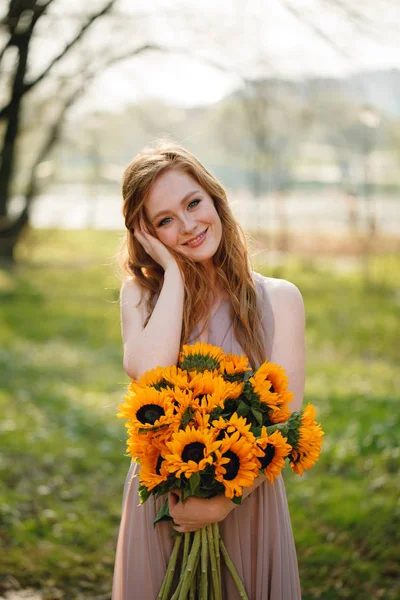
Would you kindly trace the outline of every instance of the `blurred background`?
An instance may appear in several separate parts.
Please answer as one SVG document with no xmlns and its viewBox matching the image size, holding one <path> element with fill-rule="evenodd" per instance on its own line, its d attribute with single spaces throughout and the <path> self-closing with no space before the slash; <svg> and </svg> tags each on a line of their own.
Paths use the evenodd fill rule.
<svg viewBox="0 0 400 600">
<path fill-rule="evenodd" d="M 125 429 L 115 415 L 128 381 L 122 368 L 116 254 L 124 232 L 120 187 L 123 170 L 140 148 L 165 135 L 187 146 L 224 183 L 235 215 L 247 234 L 254 268 L 266 275 L 293 280 L 304 296 L 307 318 L 307 372 L 305 402 L 314 402 L 326 433 L 321 460 L 303 479 L 289 472 L 285 476 L 304 598 L 394 599 L 400 597 L 399 541 L 399 429 L 400 197 L 400 11 L 396 0 L 263 0 L 204 2 L 104 0 L 0 0 L 0 365 L 1 519 L 0 599 L 109 599 L 124 480 L 130 463 L 125 454 Z"/>
</svg>

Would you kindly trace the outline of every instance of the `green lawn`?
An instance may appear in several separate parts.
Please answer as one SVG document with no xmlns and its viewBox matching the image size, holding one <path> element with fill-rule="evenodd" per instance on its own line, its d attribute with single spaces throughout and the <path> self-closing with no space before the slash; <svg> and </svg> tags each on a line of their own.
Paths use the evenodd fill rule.
<svg viewBox="0 0 400 600">
<path fill-rule="evenodd" d="M 114 416 L 128 380 L 122 368 L 117 278 L 111 265 L 120 234 L 109 232 L 34 231 L 20 251 L 21 263 L 12 274 L 0 271 L 0 406 L 1 477 L 0 508 L 3 552 L 0 561 L 1 591 L 17 583 L 46 590 L 46 598 L 84 599 L 109 597 L 124 481 L 130 462 L 125 453 L 125 425 Z M 304 599 L 320 598 L 326 600 L 342 598 L 394 600 L 400 596 L 399 539 L 399 446 L 400 356 L 399 329 L 400 295 L 396 281 L 400 281 L 400 258 L 380 256 L 372 262 L 372 282 L 366 287 L 358 274 L 344 275 L 294 259 L 269 275 L 287 278 L 299 286 L 305 301 L 307 317 L 307 376 L 305 400 L 315 403 L 326 434 L 321 458 L 316 467 L 302 478 L 284 473 L 297 549 Z"/>
</svg>

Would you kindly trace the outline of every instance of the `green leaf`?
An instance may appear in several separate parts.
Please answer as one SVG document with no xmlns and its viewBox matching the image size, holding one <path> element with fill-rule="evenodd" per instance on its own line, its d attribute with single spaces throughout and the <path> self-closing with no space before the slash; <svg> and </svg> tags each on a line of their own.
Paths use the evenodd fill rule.
<svg viewBox="0 0 400 600">
<path fill-rule="evenodd" d="M 180 424 L 183 429 L 187 428 L 186 427 L 190 422 L 192 420 L 195 413 L 189 406 L 182 415 L 181 424 Z"/>
<path fill-rule="evenodd" d="M 190 488 L 186 487 L 182 489 L 182 494 L 181 499 L 182 497 L 182 502 L 186 502 L 185 501 L 188 497 L 192 495 L 191 492 Z"/>
<path fill-rule="evenodd" d="M 245 402 L 241 401 L 238 406 L 237 411 L 238 415 L 246 418 L 249 412 L 249 407 Z"/>
<path fill-rule="evenodd" d="M 260 437 L 261 433 L 261 428 L 260 426 L 252 425 L 250 429 L 250 431 L 256 438 Z"/>
<path fill-rule="evenodd" d="M 145 486 L 141 485 L 140 487 L 139 485 L 138 491 L 141 505 L 143 503 L 150 497 L 151 493 Z"/>
<path fill-rule="evenodd" d="M 254 371 L 250 370 L 245 372 L 243 377 L 243 381 L 246 382 L 254 375 Z"/>
<path fill-rule="evenodd" d="M 231 499 L 235 504 L 240 505 L 242 504 L 242 496 L 239 497 L 235 496 Z"/>
<path fill-rule="evenodd" d="M 156 524 L 161 521 L 165 521 L 172 520 L 172 518 L 169 513 L 169 509 L 168 498 L 167 498 L 160 509 L 157 515 L 155 521 L 154 519 L 153 524 L 154 528 Z"/>
<path fill-rule="evenodd" d="M 261 427 L 263 422 L 263 417 L 262 412 L 255 408 L 252 408 L 251 411 L 255 418 L 257 422 Z"/>
<path fill-rule="evenodd" d="M 197 495 L 196 492 L 197 492 L 200 485 L 200 472 L 196 472 L 191 475 L 189 482 L 191 495 Z"/>
</svg>

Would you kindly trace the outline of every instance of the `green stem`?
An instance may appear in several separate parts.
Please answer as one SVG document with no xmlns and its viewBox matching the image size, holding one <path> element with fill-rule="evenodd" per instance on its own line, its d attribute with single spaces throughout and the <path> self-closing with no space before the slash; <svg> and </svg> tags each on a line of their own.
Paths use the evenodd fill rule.
<svg viewBox="0 0 400 600">
<path fill-rule="evenodd" d="M 214 594 L 215 600 L 222 600 L 219 579 L 217 569 L 217 563 L 215 549 L 213 530 L 213 525 L 209 524 L 206 529 L 207 529 L 208 542 L 209 546 L 209 551 L 211 567 L 212 587 Z"/>
<path fill-rule="evenodd" d="M 185 571 L 187 564 L 190 545 L 191 539 L 191 533 L 184 533 L 184 546 L 182 562 L 181 571 L 182 575 Z M 172 600 L 178 600 L 183 580 L 181 576 L 179 582 L 179 583 L 171 599 Z"/>
<path fill-rule="evenodd" d="M 207 593 L 208 575 L 207 570 L 208 564 L 208 549 L 207 530 L 206 526 L 201 529 L 201 575 L 200 596 L 200 600 L 207 600 L 208 592 Z"/>
<path fill-rule="evenodd" d="M 174 546 L 168 565 L 166 574 L 162 585 L 159 593 L 156 600 L 168 600 L 168 597 L 172 583 L 176 565 L 177 558 L 182 539 L 181 535 L 176 537 Z"/>
<path fill-rule="evenodd" d="M 227 567 L 230 572 L 236 586 L 238 590 L 240 597 L 245 600 L 249 600 L 243 584 L 237 571 L 229 555 L 221 537 L 220 538 L 220 547 L 222 555 L 225 561 Z"/>
<path fill-rule="evenodd" d="M 179 596 L 179 600 L 186 600 L 187 595 L 193 578 L 195 574 L 195 568 L 196 559 L 200 551 L 201 533 L 200 529 L 195 532 L 192 547 L 188 557 L 187 566 L 185 572 L 182 576 L 183 580 Z"/>
<path fill-rule="evenodd" d="M 219 585 L 219 592 L 222 598 L 222 592 L 221 571 L 220 550 L 220 546 L 219 542 L 220 538 L 219 526 L 217 522 L 212 524 L 215 551 L 217 572 Z"/>
<path fill-rule="evenodd" d="M 189 595 L 189 600 L 196 600 L 196 592 L 197 578 L 198 577 L 194 576 L 191 583 Z M 199 553 L 196 560 L 195 568 L 195 572 L 197 571 L 200 559 L 200 553 Z"/>
</svg>

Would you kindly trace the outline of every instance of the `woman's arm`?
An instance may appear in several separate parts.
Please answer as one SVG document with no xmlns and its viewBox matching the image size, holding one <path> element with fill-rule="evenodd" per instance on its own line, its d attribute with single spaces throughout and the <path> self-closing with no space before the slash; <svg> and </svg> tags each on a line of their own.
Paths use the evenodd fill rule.
<svg viewBox="0 0 400 600">
<path fill-rule="evenodd" d="M 124 369 L 129 376 L 136 379 L 147 370 L 160 366 L 166 366 L 177 363 L 179 351 L 182 326 L 184 291 L 184 282 L 179 268 L 176 263 L 171 263 L 167 268 L 164 274 L 164 283 L 153 312 L 145 328 L 143 328 L 144 314 L 143 307 L 135 308 L 141 297 L 141 288 L 133 279 L 127 280 L 123 285 L 121 291 L 121 325 L 124 348 Z"/>
<path fill-rule="evenodd" d="M 279 364 L 284 368 L 289 379 L 288 389 L 295 395 L 290 407 L 292 412 L 301 410 L 304 396 L 306 351 L 305 346 L 305 315 L 304 304 L 301 293 L 293 283 L 281 279 L 273 280 L 268 290 L 273 310 L 275 325 L 273 345 L 269 361 Z"/>
</svg>

